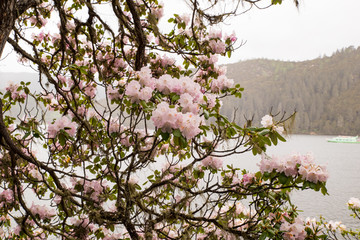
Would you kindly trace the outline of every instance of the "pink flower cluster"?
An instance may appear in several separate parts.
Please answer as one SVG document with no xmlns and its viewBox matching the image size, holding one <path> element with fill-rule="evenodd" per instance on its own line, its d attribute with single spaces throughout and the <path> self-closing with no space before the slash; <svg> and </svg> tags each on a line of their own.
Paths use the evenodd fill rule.
<svg viewBox="0 0 360 240">
<path fill-rule="evenodd" d="M 182 107 L 182 111 L 183 113 L 190 112 L 195 113 L 193 114 L 198 114 L 200 109 L 199 104 L 198 105 L 195 101 L 194 103 L 194 98 L 189 94 L 187 93 L 185 93 L 181 95 L 179 100 L 178 101 L 181 107 Z"/>
<path fill-rule="evenodd" d="M 18 84 L 10 83 L 9 86 L 6 87 L 6 91 L 9 91 L 11 94 L 11 98 L 15 100 L 16 99 L 25 99 L 27 95 L 26 94 L 26 93 L 22 91 L 18 91 L 19 86 Z"/>
<path fill-rule="evenodd" d="M 35 215 L 39 215 L 40 219 L 49 219 L 56 214 L 56 213 L 54 209 L 50 209 L 44 205 L 38 205 L 33 203 L 31 207 L 30 206 L 30 211 Z"/>
<path fill-rule="evenodd" d="M 210 40 L 209 45 L 212 51 L 216 54 L 221 54 L 225 53 L 226 49 L 226 45 L 223 41 L 219 40 Z"/>
<path fill-rule="evenodd" d="M 234 81 L 233 79 L 229 79 L 225 76 L 227 75 L 220 75 L 217 79 L 213 79 L 211 83 L 211 91 L 217 93 L 223 90 L 230 88 L 234 85 Z"/>
<path fill-rule="evenodd" d="M 167 102 L 161 102 L 154 111 L 151 118 L 154 124 L 157 128 L 161 128 L 165 132 L 170 132 L 175 129 L 179 129 L 184 137 L 190 139 L 194 137 L 202 131 L 199 127 L 203 121 L 203 118 L 199 116 L 192 113 L 182 113 L 177 111 L 176 108 L 171 108 Z"/>
<path fill-rule="evenodd" d="M 280 228 L 281 231 L 284 231 L 283 236 L 284 239 L 287 240 L 304 240 L 306 236 L 305 228 L 304 223 L 301 219 L 297 218 L 296 218 L 294 223 L 290 223 L 284 220 L 281 225 Z"/>
<path fill-rule="evenodd" d="M 125 89 L 125 94 L 129 96 L 132 102 L 138 102 L 141 100 L 148 101 L 152 96 L 153 89 L 149 87 L 145 87 L 141 88 L 141 86 L 139 82 L 134 80 L 129 83 L 128 84 Z"/>
<path fill-rule="evenodd" d="M 244 186 L 245 186 L 252 183 L 254 179 L 255 175 L 254 173 L 248 173 L 244 174 L 242 179 L 241 181 Z"/>
<path fill-rule="evenodd" d="M 6 203 L 10 203 L 14 201 L 14 195 L 12 190 L 11 189 L 7 189 L 0 193 L 0 208 L 2 208 Z"/>
<path fill-rule="evenodd" d="M 89 197 L 93 199 L 95 201 L 99 201 L 101 193 L 107 188 L 107 184 L 106 180 L 102 181 L 94 180 L 95 181 L 79 180 L 72 178 L 71 180 L 72 184 L 72 188 L 75 188 L 75 186 L 80 185 L 84 188 L 83 189 L 84 193 L 89 195 Z"/>
<path fill-rule="evenodd" d="M 75 122 L 73 122 L 65 116 L 60 117 L 62 118 L 57 119 L 54 123 L 50 124 L 48 128 L 49 138 L 55 138 L 59 130 L 64 129 L 69 135 L 73 137 L 76 133 L 77 125 Z"/>
<path fill-rule="evenodd" d="M 316 183 L 319 182 L 326 182 L 328 177 L 328 173 L 325 166 L 320 166 L 315 164 L 311 155 L 294 155 L 283 158 L 273 157 L 271 158 L 263 154 L 261 161 L 258 165 L 262 173 L 276 171 L 280 173 L 284 173 L 287 177 L 296 177 L 297 175 L 301 175 L 303 180 L 305 180 Z"/>
<path fill-rule="evenodd" d="M 167 74 L 166 74 L 157 79 L 156 82 L 155 87 L 161 92 L 165 94 L 168 94 L 172 92 L 177 94 L 180 95 L 186 93 L 187 93 L 193 97 L 195 101 L 202 99 L 203 95 L 201 90 L 201 86 L 196 82 L 192 79 L 188 77 L 181 77 L 180 79 L 174 78 Z"/>
<path fill-rule="evenodd" d="M 107 90 L 107 95 L 110 100 L 119 99 L 122 97 L 122 94 L 119 93 L 118 89 L 111 87 L 113 86 L 108 86 L 106 90 Z"/>
<path fill-rule="evenodd" d="M 222 159 L 211 156 L 209 156 L 207 157 L 201 161 L 201 165 L 205 167 L 210 167 L 215 169 L 219 169 L 223 167 L 223 161 Z"/>
</svg>

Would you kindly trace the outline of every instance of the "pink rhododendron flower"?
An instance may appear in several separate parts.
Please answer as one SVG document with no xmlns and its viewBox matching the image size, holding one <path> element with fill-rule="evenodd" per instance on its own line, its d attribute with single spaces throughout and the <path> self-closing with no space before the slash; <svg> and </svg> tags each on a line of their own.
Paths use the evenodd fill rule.
<svg viewBox="0 0 360 240">
<path fill-rule="evenodd" d="M 306 236 L 305 227 L 303 222 L 300 218 L 296 218 L 294 223 L 289 223 L 286 221 L 285 221 L 281 224 L 280 229 L 282 231 L 284 231 L 283 236 L 285 240 L 304 240 Z"/>
<path fill-rule="evenodd" d="M 220 29 L 212 28 L 209 30 L 209 34 L 208 37 L 209 39 L 216 38 L 222 38 L 222 31 Z"/>
<path fill-rule="evenodd" d="M 203 118 L 199 116 L 192 113 L 188 113 L 182 114 L 180 113 L 177 123 L 177 128 L 181 131 L 183 136 L 188 139 L 191 139 L 197 135 L 201 132 L 201 129 L 199 127 L 203 121 Z"/>
<path fill-rule="evenodd" d="M 211 167 L 215 169 L 219 169 L 223 167 L 223 161 L 222 159 L 210 156 L 207 157 L 201 161 L 201 165 L 205 167 Z"/>
<path fill-rule="evenodd" d="M 123 95 L 119 93 L 119 91 L 111 86 L 108 86 L 107 89 L 107 95 L 110 100 L 120 99 L 122 96 Z"/>
<path fill-rule="evenodd" d="M 152 120 L 155 126 L 155 127 L 160 128 L 165 132 L 171 132 L 172 130 L 177 128 L 177 122 L 180 116 L 179 114 L 181 114 L 174 108 L 170 108 L 168 103 L 165 102 L 161 102 L 153 112 L 151 120 Z"/>
<path fill-rule="evenodd" d="M 143 67 L 137 74 L 139 78 L 139 83 L 143 86 L 150 87 L 152 89 L 156 88 L 155 87 L 155 80 L 152 76 L 151 69 L 148 67 Z"/>
<path fill-rule="evenodd" d="M 92 85 L 94 84 L 90 84 L 88 85 L 83 89 L 86 95 L 90 97 L 90 98 L 94 98 L 96 94 L 97 90 L 96 91 L 96 86 Z"/>
<path fill-rule="evenodd" d="M 197 104 L 193 102 L 193 98 L 190 94 L 186 93 L 185 93 L 181 95 L 179 100 L 178 101 L 181 107 L 183 107 L 182 111 L 183 113 L 190 112 L 195 113 L 193 114 L 198 114 L 200 109 L 198 104 Z"/>
<path fill-rule="evenodd" d="M 296 177 L 297 175 L 301 175 L 303 180 L 305 180 L 316 183 L 319 182 L 326 182 L 328 178 L 328 173 L 325 166 L 320 166 L 315 164 L 311 156 L 307 155 L 303 156 L 295 155 L 282 158 L 274 157 L 270 157 L 263 155 L 261 160 L 258 165 L 262 173 L 276 171 L 280 173 L 285 173 L 286 176 Z"/>
<path fill-rule="evenodd" d="M 234 83 L 233 79 L 229 79 L 224 75 L 220 75 L 217 79 L 213 79 L 211 83 L 211 91 L 217 93 L 221 91 L 232 87 Z"/>
<path fill-rule="evenodd" d="M 217 54 L 221 54 L 225 53 L 226 47 L 226 45 L 223 41 L 219 40 L 210 40 L 209 43 L 209 45 L 212 51 Z"/>
<path fill-rule="evenodd" d="M 325 166 L 320 166 L 313 163 L 304 163 L 306 164 L 302 164 L 299 169 L 299 174 L 302 175 L 302 179 L 306 179 L 308 181 L 316 183 L 319 182 L 326 182 L 328 178 L 328 173 Z"/>
<path fill-rule="evenodd" d="M 14 195 L 12 190 L 11 189 L 7 189 L 3 191 L 0 194 L 0 206 L 1 208 L 4 204 L 13 202 L 14 200 Z"/>
<path fill-rule="evenodd" d="M 31 212 L 35 215 L 40 215 L 38 216 L 42 219 L 49 219 L 56 214 L 56 211 L 53 209 L 51 209 L 44 205 L 38 205 L 33 203 L 31 207 L 30 208 Z"/>
<path fill-rule="evenodd" d="M 255 176 L 255 174 L 251 173 L 246 173 L 248 174 L 244 174 L 242 180 L 241 180 L 243 185 L 245 186 L 252 183 Z"/>
<path fill-rule="evenodd" d="M 20 90 L 19 92 L 18 89 L 20 86 L 18 84 L 10 83 L 6 88 L 5 90 L 10 92 L 11 94 L 11 98 L 15 100 L 16 99 L 25 99 L 27 95 L 26 94 L 26 93 Z"/>
<path fill-rule="evenodd" d="M 48 128 L 49 138 L 56 138 L 54 137 L 58 134 L 56 133 L 62 129 L 64 129 L 70 136 L 74 137 L 76 133 L 77 125 L 76 123 L 71 121 L 70 119 L 65 116 L 60 117 L 62 118 L 56 120 L 54 123 L 50 124 Z"/>
</svg>

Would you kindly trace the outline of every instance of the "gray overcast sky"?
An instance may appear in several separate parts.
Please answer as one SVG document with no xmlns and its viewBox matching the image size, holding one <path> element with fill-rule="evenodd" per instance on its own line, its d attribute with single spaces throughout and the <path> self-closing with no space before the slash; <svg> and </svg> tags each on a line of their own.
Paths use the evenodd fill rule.
<svg viewBox="0 0 360 240">
<path fill-rule="evenodd" d="M 273 6 L 264 10 L 260 10 L 254 9 L 236 18 L 232 18 L 224 28 L 224 32 L 230 33 L 234 30 L 239 40 L 243 40 L 247 43 L 236 51 L 231 59 L 221 59 L 222 63 L 236 62 L 240 60 L 259 58 L 264 58 L 280 60 L 302 61 L 315 58 L 324 55 L 330 55 L 338 49 L 350 46 L 356 47 L 360 46 L 360 0 L 300 0 L 300 5 L 299 10 L 295 7 L 292 0 L 284 0 L 284 4 Z M 3 54 L 3 58 L 9 53 L 5 60 L 0 61 L 0 72 L 31 71 L 31 69 L 22 67 L 17 64 L 17 58 L 8 47 Z M 163 0 L 166 12 L 176 11 L 180 14 L 184 9 L 178 5 L 180 0 Z"/>
</svg>

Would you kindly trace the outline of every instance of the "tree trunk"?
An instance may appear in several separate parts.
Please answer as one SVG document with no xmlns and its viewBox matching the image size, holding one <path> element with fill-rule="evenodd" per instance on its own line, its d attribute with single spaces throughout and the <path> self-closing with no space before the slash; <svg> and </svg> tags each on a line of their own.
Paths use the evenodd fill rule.
<svg viewBox="0 0 360 240">
<path fill-rule="evenodd" d="M 40 4 L 38 0 L 4 0 L 0 0 L 0 59 L 1 57 L 8 38 L 14 26 L 16 19 L 22 14 L 29 8 Z"/>
<path fill-rule="evenodd" d="M 0 0 L 0 58 L 2 55 L 2 53 L 8 38 L 13 27 L 16 19 L 16 11 L 15 9 L 16 5 L 16 1 L 14 0 Z"/>
</svg>

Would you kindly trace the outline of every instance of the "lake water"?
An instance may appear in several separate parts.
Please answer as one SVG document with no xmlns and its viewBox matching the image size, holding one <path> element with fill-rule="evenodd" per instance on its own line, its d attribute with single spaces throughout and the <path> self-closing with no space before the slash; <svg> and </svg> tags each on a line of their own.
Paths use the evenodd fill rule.
<svg viewBox="0 0 360 240">
<path fill-rule="evenodd" d="M 269 148 L 267 152 L 270 155 L 277 155 L 282 156 L 297 153 L 303 154 L 312 153 L 317 164 L 326 164 L 330 176 L 327 183 L 328 195 L 324 197 L 321 193 L 310 190 L 294 192 L 292 196 L 293 201 L 303 212 L 300 214 L 304 217 L 316 217 L 318 220 L 320 215 L 324 216 L 327 220 L 341 220 L 347 227 L 360 228 L 360 222 L 351 217 L 348 208 L 346 204 L 350 197 L 355 197 L 360 198 L 360 144 L 342 143 L 330 143 L 325 140 L 334 136 L 320 136 L 298 135 L 289 136 L 287 142 L 278 144 L 277 146 Z M 235 167 L 244 168 L 253 171 L 259 171 L 256 165 L 260 160 L 260 156 L 254 157 L 251 153 L 248 153 L 236 156 L 233 156 L 223 163 L 226 164 L 232 163 Z"/>
</svg>

